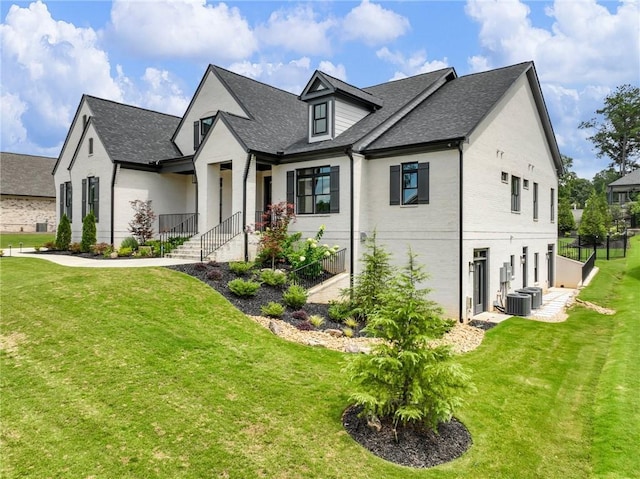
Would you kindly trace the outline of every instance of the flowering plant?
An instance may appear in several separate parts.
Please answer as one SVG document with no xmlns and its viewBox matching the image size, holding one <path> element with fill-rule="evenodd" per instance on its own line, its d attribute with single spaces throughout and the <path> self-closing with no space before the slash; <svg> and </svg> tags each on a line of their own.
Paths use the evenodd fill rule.
<svg viewBox="0 0 640 479">
<path fill-rule="evenodd" d="M 304 242 L 295 244 L 288 256 L 288 260 L 294 269 L 298 269 L 308 265 L 313 265 L 306 269 L 304 274 L 307 276 L 316 277 L 322 272 L 322 265 L 320 262 L 321 259 L 335 255 L 340 246 L 335 246 L 331 247 L 327 244 L 319 244 L 325 230 L 325 225 L 321 225 L 315 237 L 311 238 L 307 238 Z"/>
</svg>

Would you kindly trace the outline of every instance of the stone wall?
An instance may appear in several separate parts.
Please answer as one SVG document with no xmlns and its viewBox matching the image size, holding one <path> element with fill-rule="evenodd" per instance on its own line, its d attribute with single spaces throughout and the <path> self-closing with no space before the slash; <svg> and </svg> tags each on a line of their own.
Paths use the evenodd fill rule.
<svg viewBox="0 0 640 479">
<path fill-rule="evenodd" d="M 0 230 L 4 232 L 36 232 L 36 223 L 47 223 L 47 232 L 56 232 L 56 209 L 55 198 L 43 198 L 2 195 L 0 198 Z"/>
</svg>

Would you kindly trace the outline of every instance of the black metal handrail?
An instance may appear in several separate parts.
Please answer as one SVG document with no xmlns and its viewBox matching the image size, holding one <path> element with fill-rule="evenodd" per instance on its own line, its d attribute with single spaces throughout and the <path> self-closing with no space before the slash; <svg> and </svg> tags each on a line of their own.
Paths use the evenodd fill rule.
<svg viewBox="0 0 640 479">
<path fill-rule="evenodd" d="M 343 248 L 331 255 L 293 270 L 289 274 L 289 278 L 290 282 L 308 289 L 319 284 L 340 273 L 346 271 L 345 263 L 346 257 L 346 249 Z"/>
<path fill-rule="evenodd" d="M 177 213 L 175 214 L 162 214 L 158 215 L 158 231 L 161 233 L 166 232 L 186 222 L 190 222 L 195 213 Z"/>
<path fill-rule="evenodd" d="M 595 265 L 595 262 L 597 254 L 596 252 L 593 252 L 587 260 L 582 266 L 582 280 L 583 284 L 584 282 L 587 278 L 593 269 Z"/>
<path fill-rule="evenodd" d="M 182 238 L 186 239 L 198 233 L 198 215 L 194 213 L 189 214 L 161 215 L 159 216 L 170 216 L 175 217 L 174 219 L 182 218 L 182 221 L 178 223 L 174 223 L 169 229 L 167 227 L 169 223 L 165 222 L 165 229 L 160 229 L 159 239 L 160 241 L 161 255 L 163 256 L 171 250 L 170 244 L 175 244 L 175 238 Z"/>
<path fill-rule="evenodd" d="M 201 236 L 201 262 L 206 257 L 243 232 L 242 221 L 242 212 L 238 212 L 226 219 L 210 230 L 205 233 Z"/>
</svg>

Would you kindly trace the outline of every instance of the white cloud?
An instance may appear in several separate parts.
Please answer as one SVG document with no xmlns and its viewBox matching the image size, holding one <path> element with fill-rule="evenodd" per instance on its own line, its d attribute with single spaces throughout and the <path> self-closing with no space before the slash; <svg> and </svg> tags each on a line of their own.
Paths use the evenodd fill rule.
<svg viewBox="0 0 640 479">
<path fill-rule="evenodd" d="M 180 116 L 184 114 L 188 106 L 190 99 L 182 91 L 179 86 L 177 81 L 169 71 L 148 67 L 142 78 L 146 88 L 142 88 L 142 97 L 138 103 L 147 108 Z"/>
<path fill-rule="evenodd" d="M 494 63 L 503 64 L 534 60 L 542 81 L 592 83 L 613 83 L 637 82 L 640 69 L 640 31 L 637 26 L 640 11 L 637 0 L 628 0 L 620 3 L 616 12 L 612 13 L 594 0 L 570 1 L 555 0 L 552 7 L 547 7 L 546 14 L 555 20 L 550 31 L 532 25 L 529 7 L 518 0 L 469 0 L 466 7 L 467 14 L 481 25 L 480 43 Z"/>
<path fill-rule="evenodd" d="M 2 107 L 1 128 L 2 151 L 6 151 L 5 145 L 14 145 L 24 143 L 27 137 L 27 131 L 22 122 L 22 115 L 27 111 L 27 105 L 16 95 L 8 93 L 1 96 Z"/>
<path fill-rule="evenodd" d="M 335 78 L 345 81 L 347 80 L 346 68 L 342 64 L 336 65 L 329 61 L 321 61 L 318 67 L 318 70 L 322 71 Z"/>
<path fill-rule="evenodd" d="M 291 61 L 286 63 L 280 62 L 270 62 L 266 61 L 257 63 L 247 61 L 235 63 L 229 66 L 229 70 L 268 84 L 295 94 L 299 94 L 307 83 L 312 73 L 311 66 L 311 60 L 307 57 L 301 57 L 300 59 Z"/>
<path fill-rule="evenodd" d="M 179 0 L 146 2 L 146 1 L 115 0 L 111 12 L 112 32 L 128 49 L 149 57 L 193 58 L 208 61 L 217 60 L 232 60 L 244 58 L 252 54 L 257 48 L 257 42 L 253 32 L 237 8 L 230 8 L 224 3 L 210 5 L 204 0 Z"/>
<path fill-rule="evenodd" d="M 474 73 L 487 71 L 493 68 L 491 65 L 490 61 L 487 57 L 479 55 L 475 55 L 468 58 L 467 62 L 469 66 L 470 72 Z"/>
<path fill-rule="evenodd" d="M 427 61 L 427 54 L 423 50 L 415 52 L 406 58 L 400 51 L 392 52 L 387 47 L 383 47 L 376 52 L 377 57 L 392 64 L 396 65 L 399 69 L 391 79 L 396 80 L 419 74 L 426 73 L 448 67 L 448 61 L 446 57 L 442 60 Z"/>
<path fill-rule="evenodd" d="M 97 46 L 97 34 L 92 28 L 78 28 L 72 24 L 54 20 L 44 3 L 37 1 L 23 9 L 13 4 L 0 28 L 2 40 L 2 81 L 3 97 L 12 99 L 12 109 L 2 110 L 3 124 L 22 125 L 29 132 L 30 138 L 24 138 L 21 133 L 9 138 L 3 135 L 3 149 L 22 148 L 18 143 L 47 145 L 51 148 L 53 142 L 59 143 L 59 137 L 64 135 L 73 116 L 82 93 L 88 93 L 117 100 L 122 100 L 120 89 L 110 75 L 110 67 L 107 54 Z M 25 108 L 14 108 L 21 103 Z"/>
<path fill-rule="evenodd" d="M 292 10 L 279 10 L 271 14 L 266 24 L 259 26 L 255 31 L 260 41 L 270 46 L 282 47 L 288 50 L 307 55 L 329 54 L 331 50 L 331 43 L 328 31 L 338 23 L 332 17 L 320 21 L 310 4 L 305 6 L 298 6 Z"/>
<path fill-rule="evenodd" d="M 351 10 L 346 16 L 343 21 L 342 32 L 344 37 L 349 40 L 358 40 L 370 46 L 379 45 L 392 41 L 410 31 L 410 23 L 407 18 L 391 10 L 387 10 L 378 4 L 370 3 L 369 0 L 363 0 L 361 4 Z"/>
</svg>

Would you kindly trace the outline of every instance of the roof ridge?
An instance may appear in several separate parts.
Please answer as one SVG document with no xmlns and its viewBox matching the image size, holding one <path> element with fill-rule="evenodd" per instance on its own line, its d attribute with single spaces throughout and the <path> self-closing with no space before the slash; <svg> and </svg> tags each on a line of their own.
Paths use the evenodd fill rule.
<svg viewBox="0 0 640 479">
<path fill-rule="evenodd" d="M 529 66 L 533 65 L 533 61 L 527 61 L 514 64 L 510 65 L 506 65 L 502 67 L 494 68 L 487 70 L 476 72 L 466 74 L 457 78 L 466 78 L 479 75 L 490 73 L 497 72 L 501 70 L 511 69 L 517 67 L 525 65 L 529 65 Z"/>
<path fill-rule="evenodd" d="M 180 116 L 174 115 L 167 113 L 161 112 L 147 108 L 116 101 L 108 99 L 97 97 L 93 95 L 85 94 L 84 93 L 84 97 L 106 102 L 120 106 L 131 108 L 156 114 L 170 117 L 175 118 L 183 118 Z"/>
<path fill-rule="evenodd" d="M 365 90 L 361 87 L 355 85 L 346 81 L 333 76 L 323 71 L 318 69 L 317 72 L 329 78 L 330 79 L 356 89 L 373 97 L 376 97 L 373 94 Z"/>
<path fill-rule="evenodd" d="M 286 90 L 277 87 L 265 82 L 237 73 L 214 64 L 210 64 L 211 68 L 215 70 L 221 71 L 235 76 L 240 78 L 244 80 L 248 80 L 259 84 L 280 92 L 297 98 L 298 95 L 292 93 Z"/>
<path fill-rule="evenodd" d="M 385 81 L 377 84 L 361 88 L 368 93 L 367 89 L 371 89 L 392 83 L 403 82 L 408 80 L 415 79 L 419 77 L 429 75 L 440 72 L 444 72 L 446 70 L 452 70 L 457 76 L 457 72 L 456 72 L 454 67 L 446 67 L 440 69 L 414 75 L 413 75 L 398 79 Z"/>
</svg>

